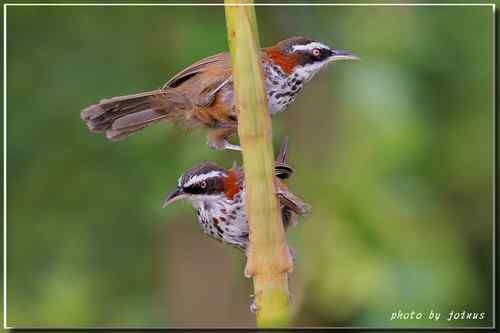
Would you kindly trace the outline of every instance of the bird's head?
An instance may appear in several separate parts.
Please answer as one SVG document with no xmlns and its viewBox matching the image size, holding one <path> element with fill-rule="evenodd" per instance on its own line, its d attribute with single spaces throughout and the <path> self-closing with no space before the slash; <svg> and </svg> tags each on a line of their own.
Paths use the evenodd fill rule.
<svg viewBox="0 0 500 333">
<path fill-rule="evenodd" d="M 285 74 L 290 75 L 296 74 L 301 79 L 307 81 L 311 79 L 314 75 L 327 65 L 338 60 L 358 60 L 358 57 L 348 51 L 337 50 L 315 40 L 303 37 L 293 37 L 279 42 L 275 45 L 269 48 L 263 50 L 276 66 L 277 64 Z"/>
<path fill-rule="evenodd" d="M 222 198 L 232 199 L 240 190 L 238 172 L 234 169 L 226 170 L 211 162 L 206 162 L 192 168 L 184 173 L 179 179 L 176 189 L 164 199 L 162 207 L 181 199 L 188 199 L 192 204 L 196 206 L 205 202 L 219 200 Z"/>
</svg>

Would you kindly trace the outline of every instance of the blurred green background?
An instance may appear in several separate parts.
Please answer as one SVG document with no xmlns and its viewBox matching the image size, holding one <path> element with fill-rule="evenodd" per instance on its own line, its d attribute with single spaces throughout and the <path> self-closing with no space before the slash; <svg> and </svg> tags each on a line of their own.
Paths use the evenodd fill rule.
<svg viewBox="0 0 500 333">
<path fill-rule="evenodd" d="M 289 187 L 313 205 L 313 213 L 287 234 L 297 257 L 295 271 L 291 278 L 293 326 L 345 326 L 408 327 L 483 326 L 492 325 L 493 57 L 492 7 L 341 7 L 258 7 L 257 12 L 262 46 L 268 46 L 283 38 L 302 34 L 360 55 L 361 62 L 340 62 L 318 75 L 286 113 L 273 118 L 275 148 L 286 134 L 291 136 L 289 159 L 296 170 Z M 79 117 L 80 110 L 99 99 L 157 88 L 184 67 L 201 58 L 227 49 L 223 7 L 9 7 L 7 24 L 8 88 L 7 138 L 8 142 L 8 326 L 67 327 L 253 327 L 255 319 L 248 309 L 253 285 L 243 277 L 244 258 L 238 251 L 207 238 L 199 229 L 193 209 L 186 203 L 160 210 L 161 200 L 184 170 L 204 160 L 212 160 L 226 167 L 241 159 L 237 153 L 208 151 L 204 132 L 187 133 L 168 125 L 158 125 L 119 143 L 108 142 L 102 135 L 90 134 Z M 422 312 L 425 319 L 431 310 L 441 312 L 441 320 L 390 320 L 393 311 Z M 446 320 L 450 311 L 486 312 L 484 320 Z"/>
</svg>

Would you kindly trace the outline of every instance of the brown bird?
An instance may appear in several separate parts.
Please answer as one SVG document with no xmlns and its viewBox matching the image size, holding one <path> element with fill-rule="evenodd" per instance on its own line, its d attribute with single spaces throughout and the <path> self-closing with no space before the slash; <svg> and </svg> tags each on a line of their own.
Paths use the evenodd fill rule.
<svg viewBox="0 0 500 333">
<path fill-rule="evenodd" d="M 235 109 L 230 54 L 225 52 L 200 60 L 177 74 L 159 89 L 132 95 L 121 96 L 102 100 L 98 103 L 90 106 L 81 112 L 81 117 L 86 123 L 89 129 L 94 132 L 105 132 L 107 138 L 114 141 L 122 139 L 137 131 L 163 120 L 179 124 L 187 128 L 202 127 L 208 129 L 208 144 L 210 148 L 240 150 L 240 147 L 229 143 L 228 138 L 237 132 L 237 114 Z M 350 52 L 335 50 L 317 41 L 302 37 L 294 37 L 279 42 L 274 46 L 262 49 L 261 57 L 265 80 L 269 113 L 272 115 L 284 111 L 302 89 L 305 82 L 309 81 L 320 69 L 337 60 L 358 58 Z"/>
<path fill-rule="evenodd" d="M 249 228 L 245 206 L 245 186 L 243 170 L 236 166 L 227 170 L 211 162 L 204 162 L 185 172 L 179 179 L 175 190 L 166 197 L 163 203 L 163 207 L 182 199 L 189 201 L 197 211 L 197 219 L 202 230 L 211 237 L 224 243 L 229 244 L 246 251 L 249 243 Z M 309 213 L 311 209 L 309 205 L 289 190 L 284 181 L 294 172 L 287 162 L 288 139 L 283 144 L 275 164 L 274 174 L 275 194 L 277 196 L 285 229 L 296 224 L 296 218 Z M 290 252 L 291 260 L 293 256 Z"/>
</svg>

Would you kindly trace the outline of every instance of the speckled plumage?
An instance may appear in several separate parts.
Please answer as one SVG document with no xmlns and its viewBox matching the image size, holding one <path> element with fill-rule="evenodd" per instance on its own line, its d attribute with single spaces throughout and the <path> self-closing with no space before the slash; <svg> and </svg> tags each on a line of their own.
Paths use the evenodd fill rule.
<svg viewBox="0 0 500 333">
<path fill-rule="evenodd" d="M 211 198 L 207 198 L 201 202 L 194 200 L 193 205 L 197 211 L 197 217 L 199 225 L 206 234 L 215 239 L 242 249 L 246 249 L 248 242 L 249 233 L 244 204 L 244 192 L 241 187 L 240 190 L 231 200 L 223 195 Z"/>
<path fill-rule="evenodd" d="M 268 99 L 268 110 L 271 115 L 285 111 L 288 106 L 294 101 L 296 97 L 302 90 L 305 80 L 304 76 L 299 76 L 297 73 L 288 75 L 278 66 L 273 64 L 268 64 L 263 66 L 266 78 L 265 83 L 266 83 Z"/>
<path fill-rule="evenodd" d="M 236 166 L 231 169 L 226 170 L 211 162 L 206 162 L 192 168 L 184 173 L 180 178 L 176 190 L 165 199 L 165 205 L 180 198 L 188 200 L 196 210 L 198 222 L 201 228 L 208 236 L 246 251 L 249 240 L 249 228 L 245 209 L 244 172 Z M 285 228 L 294 224 L 296 215 L 304 215 L 310 211 L 310 206 L 289 191 L 283 180 L 289 177 L 293 171 L 286 163 L 286 143 L 276 162 L 275 175 L 276 194 L 279 202 L 282 215 L 282 220 Z"/>
<path fill-rule="evenodd" d="M 159 89 L 132 95 L 120 96 L 102 100 L 96 104 L 91 105 L 81 112 L 81 116 L 91 131 L 105 133 L 109 140 L 119 140 L 160 121 L 174 122 L 188 128 L 203 127 L 208 130 L 208 146 L 217 149 L 233 149 L 240 150 L 238 146 L 230 144 L 227 139 L 237 132 L 237 113 L 235 109 L 231 61 L 229 53 L 220 53 L 197 61 L 177 74 Z M 261 55 L 268 101 L 268 109 L 271 115 L 282 112 L 293 102 L 305 83 L 329 63 L 341 59 L 355 59 L 356 57 L 348 52 L 335 50 L 314 40 L 302 37 L 293 37 L 284 40 L 271 47 L 262 49 Z"/>
<path fill-rule="evenodd" d="M 249 230 L 244 204 L 245 196 L 243 174 L 239 168 L 233 169 L 220 173 L 220 168 L 211 162 L 207 162 L 197 166 L 181 177 L 181 182 L 178 186 L 182 187 L 194 177 L 200 177 L 200 182 L 206 182 L 206 192 L 211 194 L 199 193 L 190 193 L 188 192 L 197 192 L 196 188 L 183 190 L 189 194 L 184 198 L 191 202 L 192 206 L 196 209 L 198 222 L 202 230 L 209 236 L 215 239 L 239 248 L 245 250 L 248 244 Z M 309 210 L 309 206 L 288 191 L 281 180 L 277 178 L 279 190 L 278 197 L 282 214 L 282 218 L 285 228 L 293 224 L 293 220 L 294 214 L 306 214 Z M 234 196 L 228 197 L 225 190 L 221 188 L 215 192 L 213 188 L 218 186 L 218 184 L 223 184 L 231 172 L 237 173 L 238 190 Z M 286 195 L 293 197 L 295 202 L 289 203 L 285 198 Z M 203 178 L 203 176 L 211 174 L 216 175 L 212 177 Z"/>
</svg>

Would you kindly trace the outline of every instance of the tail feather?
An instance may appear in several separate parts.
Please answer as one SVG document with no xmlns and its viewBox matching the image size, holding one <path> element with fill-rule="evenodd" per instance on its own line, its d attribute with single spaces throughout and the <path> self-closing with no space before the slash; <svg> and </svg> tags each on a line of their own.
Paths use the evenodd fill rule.
<svg viewBox="0 0 500 333">
<path fill-rule="evenodd" d="M 102 100 L 97 104 L 92 105 L 85 109 L 81 113 L 81 118 L 85 121 L 94 119 L 102 115 L 107 112 L 112 111 L 116 111 L 121 107 L 125 108 L 134 107 L 135 104 L 139 104 L 143 103 L 147 101 L 149 97 L 157 95 L 166 92 L 161 90 L 154 90 L 156 91 L 151 91 L 137 94 L 121 96 L 111 98 Z"/>
<path fill-rule="evenodd" d="M 280 150 L 276 159 L 275 166 L 275 176 L 282 179 L 286 179 L 290 177 L 293 172 L 293 170 L 287 162 L 288 148 L 288 144 L 289 138 L 285 137 Z"/>
<path fill-rule="evenodd" d="M 154 124 L 156 122 L 149 122 L 140 125 L 129 127 L 122 129 L 119 130 L 111 129 L 106 130 L 106 138 L 112 141 L 117 141 L 121 140 L 138 131 L 142 129 L 150 126 Z"/>
<path fill-rule="evenodd" d="M 166 113 L 159 111 L 155 109 L 149 109 L 129 114 L 121 117 L 112 123 L 111 129 L 116 130 L 121 130 L 138 126 L 151 122 L 159 120 L 166 117 Z"/>
<path fill-rule="evenodd" d="M 113 140 L 118 140 L 124 138 L 133 133 L 151 125 L 163 119 L 168 118 L 172 120 L 179 116 L 174 112 L 178 106 L 179 101 L 186 101 L 185 97 L 177 92 L 168 90 L 156 90 L 132 95 L 120 96 L 102 100 L 98 103 L 88 107 L 81 112 L 81 117 L 86 123 L 90 131 L 97 132 L 105 132 L 108 139 Z"/>
</svg>

